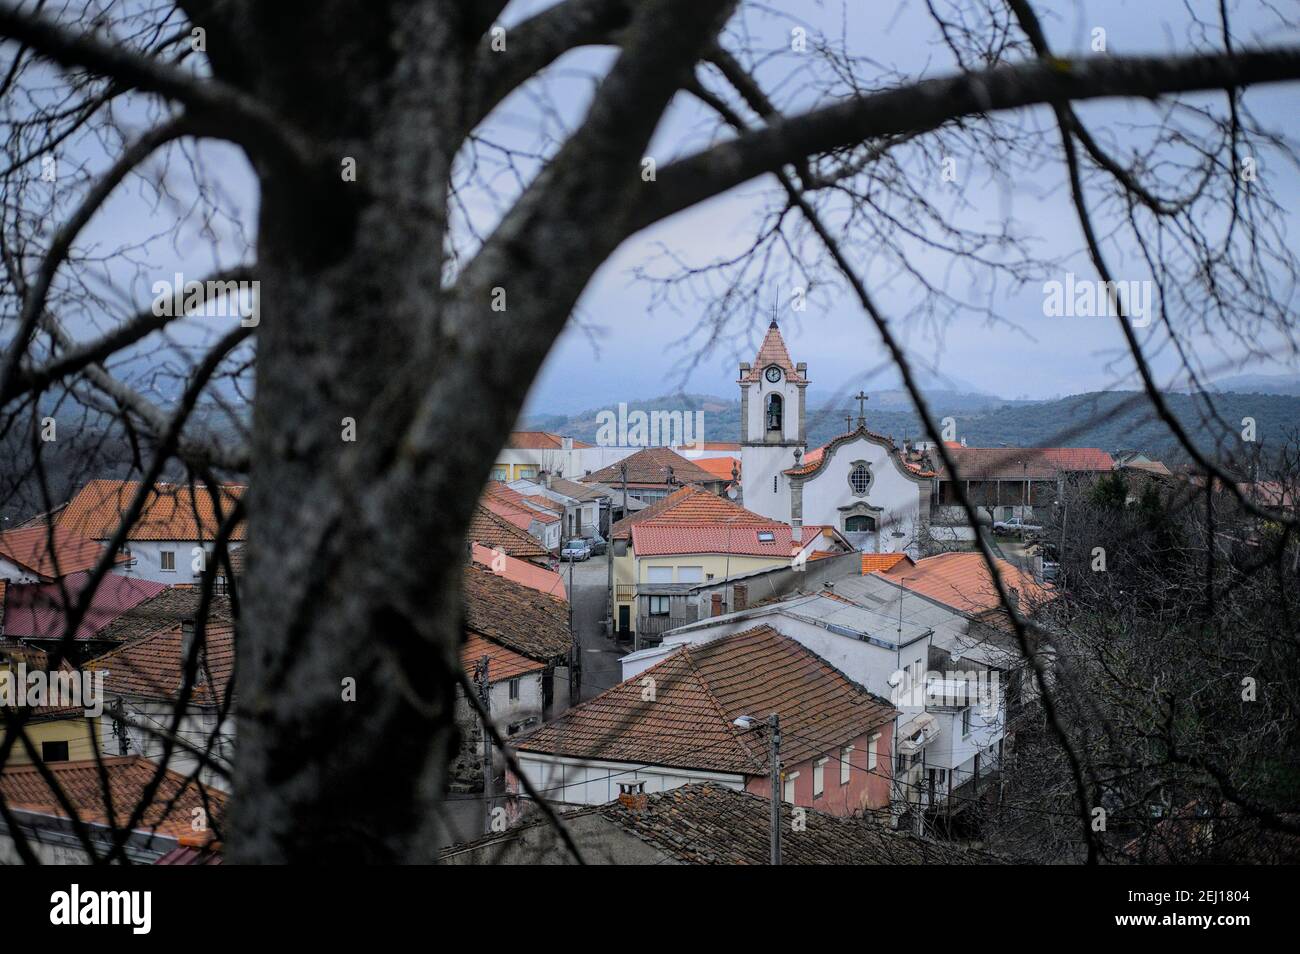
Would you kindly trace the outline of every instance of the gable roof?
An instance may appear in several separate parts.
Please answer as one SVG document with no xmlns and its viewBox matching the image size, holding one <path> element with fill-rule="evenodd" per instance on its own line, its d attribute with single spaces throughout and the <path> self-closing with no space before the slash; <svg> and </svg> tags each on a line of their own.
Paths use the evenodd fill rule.
<svg viewBox="0 0 1300 954">
<path fill-rule="evenodd" d="M 644 796 L 643 800 L 622 799 L 570 812 L 564 816 L 569 831 L 589 864 L 618 863 L 610 849 L 610 827 L 639 841 L 662 857 L 659 863 L 749 865 L 769 864 L 770 804 L 767 798 L 711 782 L 695 782 Z M 840 817 L 808 807 L 800 810 L 799 834 L 782 839 L 782 863 L 831 865 L 968 864 L 1004 863 L 1001 857 L 948 842 L 928 840 L 861 819 Z M 572 856 L 543 817 L 535 811 L 506 831 L 444 849 L 439 857 L 448 862 L 521 864 L 572 863 Z M 792 831 L 796 808 L 784 802 L 777 806 L 783 831 Z M 649 854 L 644 863 L 652 863 L 655 857 Z"/>
<path fill-rule="evenodd" d="M 217 534 L 220 522 L 213 507 L 211 495 L 203 484 L 188 485 L 157 483 L 148 496 L 139 517 L 126 536 L 131 540 L 213 540 Z M 114 534 L 140 487 L 140 481 L 97 479 L 87 482 L 57 517 L 57 525 L 95 539 L 108 539 Z M 223 513 L 227 513 L 246 488 L 240 485 L 223 485 L 219 488 L 223 503 Z M 237 542 L 244 540 L 245 524 L 242 520 L 231 532 L 230 539 Z"/>
<path fill-rule="evenodd" d="M 770 852 L 770 801 L 765 797 L 708 782 L 689 784 L 647 796 L 643 807 L 617 800 L 599 808 L 601 816 L 675 860 L 685 864 L 769 864 Z M 858 819 L 841 817 L 810 808 L 803 811 L 799 835 L 782 839 L 782 864 L 981 864 L 993 860 L 990 855 L 949 844 L 925 840 Z M 792 830 L 794 806 L 783 802 L 779 806 L 785 831 Z"/>
<path fill-rule="evenodd" d="M 462 588 L 466 630 L 484 637 L 532 659 L 548 662 L 565 656 L 572 649 L 573 639 L 568 625 L 569 606 L 566 602 L 471 564 L 465 568 Z"/>
<path fill-rule="evenodd" d="M 559 477 L 552 477 L 548 489 L 580 501 L 591 501 L 603 499 L 608 496 L 608 491 L 601 487 L 584 484 Z"/>
<path fill-rule="evenodd" d="M 617 463 L 601 469 L 583 477 L 583 481 L 589 483 L 604 483 L 614 487 L 620 487 L 623 481 L 621 470 L 622 464 L 627 466 L 627 484 L 632 485 L 667 485 L 671 467 L 673 481 L 683 484 L 715 483 L 720 478 L 667 447 L 647 447 L 639 450 Z"/>
<path fill-rule="evenodd" d="M 760 380 L 763 370 L 773 364 L 782 369 L 787 379 L 793 383 L 807 383 L 807 379 L 799 373 L 791 359 L 776 321 L 772 319 L 752 365 L 741 381 L 754 382 Z"/>
<path fill-rule="evenodd" d="M 899 449 L 891 437 L 868 429 L 860 418 L 858 426 L 853 430 L 835 437 L 826 444 L 807 453 L 800 461 L 799 465 L 782 471 L 786 476 L 805 478 L 815 475 L 828 463 L 837 449 L 841 446 L 861 438 L 884 447 L 890 452 L 887 458 L 896 463 L 904 475 L 914 478 L 930 477 L 934 474 L 922 470 L 904 459 Z"/>
<path fill-rule="evenodd" d="M 530 503 L 528 498 L 499 481 L 490 481 L 484 487 L 480 503 L 519 526 L 525 517 L 524 529 L 534 521 L 549 523 L 558 522 L 561 518 L 550 510 Z"/>
<path fill-rule="evenodd" d="M 178 699 L 183 678 L 184 642 L 182 625 L 178 622 L 116 648 L 86 664 L 86 671 L 104 671 L 104 691 L 109 694 L 168 701 Z M 234 674 L 235 654 L 233 625 L 229 622 L 210 621 L 205 625 L 204 642 L 208 669 L 198 671 L 189 699 L 190 704 L 201 706 L 224 704 Z"/>
<path fill-rule="evenodd" d="M 562 575 L 554 571 L 508 555 L 502 551 L 490 549 L 477 543 L 472 543 L 472 559 L 474 563 L 510 580 L 529 587 L 549 596 L 564 600 L 568 599 Z"/>
<path fill-rule="evenodd" d="M 672 525 L 652 521 L 631 526 L 632 547 L 636 556 L 656 556 L 678 554 L 725 554 L 789 559 L 806 544 L 823 535 L 825 528 L 818 526 L 804 526 L 797 538 L 792 527 L 785 524 L 769 524 L 730 526 L 715 523 L 706 525 Z"/>
<path fill-rule="evenodd" d="M 510 556 L 525 559 L 550 557 L 550 552 L 536 539 L 509 519 L 496 512 L 492 507 L 479 504 L 472 515 L 467 533 L 467 539 L 472 543 L 478 543 L 501 551 Z"/>
<path fill-rule="evenodd" d="M 101 758 L 112 807 L 111 816 L 107 805 L 99 769 L 95 760 L 47 762 L 45 766 L 82 820 L 102 824 L 124 825 L 143 796 L 146 787 L 157 771 L 157 765 L 143 756 L 106 757 Z M 166 770 L 151 803 L 144 812 L 138 829 L 178 838 L 192 835 L 193 809 L 203 809 L 212 823 L 218 826 L 224 814 L 227 795 L 209 787 L 201 794 L 195 783 L 175 771 Z M 67 817 L 54 791 L 45 781 L 35 765 L 7 765 L 0 774 L 0 791 L 9 807 L 60 817 Z"/>
<path fill-rule="evenodd" d="M 994 583 L 980 552 L 950 552 L 922 559 L 912 565 L 898 564 L 884 574 L 891 580 L 914 592 L 969 614 L 981 613 L 1001 606 Z M 1042 585 L 1029 573 L 1005 560 L 994 558 L 1005 586 L 1019 591 L 1022 614 L 1055 597 L 1055 593 Z"/>
<path fill-rule="evenodd" d="M 721 526 L 784 526 L 772 519 L 750 511 L 723 497 L 692 487 L 679 490 L 641 510 L 618 521 L 611 528 L 611 539 L 630 539 L 631 528 L 638 525 L 678 526 L 715 524 Z"/>
<path fill-rule="evenodd" d="M 914 561 L 906 553 L 870 553 L 862 552 L 861 557 L 861 573 L 866 574 L 877 571 L 886 571 L 891 569 L 901 562 L 906 560 L 909 565 L 916 565 Z"/>
<path fill-rule="evenodd" d="M 465 672 L 472 677 L 477 664 L 484 656 L 488 657 L 488 673 L 489 685 L 518 677 L 525 674 L 545 670 L 547 663 L 530 658 L 514 651 L 505 646 L 474 633 L 468 633 L 461 649 L 461 664 Z"/>
<path fill-rule="evenodd" d="M 67 610 L 74 605 L 89 581 L 91 573 L 83 571 L 63 578 L 61 583 L 69 601 L 65 603 L 59 582 L 8 584 L 5 594 L 4 620 L 6 637 L 20 639 L 63 639 Z M 165 589 L 164 584 L 108 573 L 101 580 L 92 598 L 91 603 L 74 636 L 75 640 L 86 640 L 96 636 L 124 613 Z"/>
<path fill-rule="evenodd" d="M 201 587 L 189 584 L 165 587 L 160 592 L 141 601 L 115 618 L 97 633 L 97 639 L 127 642 L 179 624 L 184 619 L 196 617 L 200 609 Z M 209 624 L 230 622 L 231 616 L 229 596 L 213 593 L 210 598 L 207 617 Z"/>
<path fill-rule="evenodd" d="M 1050 480 L 1065 472 L 1109 471 L 1114 469 L 1114 461 L 1108 453 L 1096 448 L 1027 448 L 1007 447 L 989 448 L 967 447 L 949 447 L 948 451 L 961 479 Z M 938 476 L 942 479 L 950 479 L 939 458 Z"/>
<path fill-rule="evenodd" d="M 628 681 L 620 683 L 515 741 L 517 749 L 565 756 L 701 769 L 752 775 L 766 772 L 767 748 L 759 733 L 741 730 L 731 723 L 741 715 L 780 714 L 784 733 L 782 756 L 787 764 L 799 763 L 892 719 L 896 710 L 795 641 L 764 625 L 702 644 L 687 645 Z M 654 679 L 654 700 L 645 698 L 646 679 Z"/>
<path fill-rule="evenodd" d="M 100 543 L 63 526 L 36 525 L 0 533 L 0 556 L 40 577 L 50 579 L 92 569 L 103 555 L 104 549 Z M 114 563 L 124 562 L 127 558 L 125 554 L 118 554 Z"/>
<path fill-rule="evenodd" d="M 505 448 L 520 449 L 564 449 L 564 436 L 555 433 L 542 431 L 515 431 L 510 433 Z M 572 439 L 572 448 L 589 448 L 593 445 L 576 439 Z"/>
</svg>

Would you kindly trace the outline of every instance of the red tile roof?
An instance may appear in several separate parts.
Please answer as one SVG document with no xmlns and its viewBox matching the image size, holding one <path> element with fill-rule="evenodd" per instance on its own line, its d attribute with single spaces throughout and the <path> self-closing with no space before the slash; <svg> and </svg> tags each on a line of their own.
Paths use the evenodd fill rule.
<svg viewBox="0 0 1300 954">
<path fill-rule="evenodd" d="M 9 584 L 6 590 L 4 614 L 5 636 L 13 638 L 59 639 L 63 638 L 66 619 L 65 611 L 75 605 L 79 595 L 89 581 L 90 573 L 81 572 L 63 578 L 62 583 L 67 592 L 69 603 L 65 605 L 59 583 Z M 109 573 L 103 577 L 92 598 L 91 604 L 75 634 L 75 640 L 90 639 L 133 607 L 165 590 L 164 584 Z"/>
<path fill-rule="evenodd" d="M 565 656 L 572 649 L 573 639 L 569 627 L 569 606 L 567 602 L 473 565 L 466 566 L 462 586 L 466 630 L 498 643 L 524 656 L 545 662 Z"/>
<path fill-rule="evenodd" d="M 1001 606 L 992 578 L 981 554 L 977 552 L 952 552 L 925 558 L 911 565 L 900 563 L 883 575 L 913 591 L 966 613 L 981 613 Z M 1017 589 L 1021 600 L 1020 611 L 1028 614 L 1037 606 L 1054 598 L 1055 593 L 1039 584 L 1032 575 L 1004 560 L 996 559 L 996 564 L 1005 587 Z"/>
<path fill-rule="evenodd" d="M 178 699 L 183 677 L 183 628 L 179 622 L 118 647 L 86 664 L 86 671 L 105 671 L 104 687 L 105 693 L 167 701 Z M 207 658 L 207 671 L 201 671 L 191 691 L 190 702 L 195 705 L 223 704 L 232 682 L 235 656 L 233 624 L 226 622 L 209 621 L 205 628 L 204 642 Z"/>
<path fill-rule="evenodd" d="M 540 542 L 526 532 L 530 521 L 521 515 L 517 515 L 515 519 L 497 512 L 494 507 L 480 504 L 476 509 L 467 532 L 467 539 L 472 543 L 478 543 L 501 551 L 510 556 L 525 559 L 548 558 L 551 554 Z M 518 526 L 516 520 L 524 523 L 523 527 Z"/>
<path fill-rule="evenodd" d="M 213 540 L 221 523 L 213 508 L 211 495 L 203 484 L 183 485 L 159 483 L 149 495 L 139 518 L 128 534 L 128 540 Z M 59 526 L 95 539 L 108 539 L 113 535 L 139 488 L 139 481 L 97 479 L 88 482 L 56 517 Z M 224 515 L 246 489 L 239 485 L 221 485 Z M 232 530 L 230 540 L 240 541 L 244 539 L 245 526 L 242 522 Z"/>
<path fill-rule="evenodd" d="M 862 560 L 861 573 L 865 575 L 878 570 L 883 571 L 889 570 L 902 561 L 906 561 L 911 565 L 915 565 L 911 558 L 902 553 L 894 553 L 878 554 L 865 552 L 861 554 Z"/>
<path fill-rule="evenodd" d="M 693 484 L 714 483 L 719 480 L 718 476 L 706 470 L 667 447 L 648 447 L 637 451 L 621 461 L 583 477 L 585 483 L 603 483 L 616 489 L 621 487 L 623 480 L 621 468 L 624 464 L 627 468 L 626 480 L 629 486 L 668 486 L 669 470 L 674 481 L 678 484 Z"/>
<path fill-rule="evenodd" d="M 794 383 L 806 383 L 806 378 L 800 375 L 790 357 L 776 321 L 774 319 L 770 324 L 753 363 L 747 374 L 742 380 L 752 382 L 761 380 L 762 371 L 773 364 L 783 369 L 788 380 Z"/>
<path fill-rule="evenodd" d="M 529 587 L 552 597 L 567 600 L 567 596 L 563 576 L 556 572 L 527 561 L 515 558 L 501 550 L 493 549 L 474 543 L 472 547 L 472 556 L 475 563 L 505 578 Z"/>
<path fill-rule="evenodd" d="M 477 664 L 484 656 L 488 656 L 488 679 L 491 684 L 514 678 L 528 673 L 545 670 L 547 664 L 520 654 L 500 644 L 473 633 L 468 633 L 461 649 L 461 663 L 465 672 L 472 677 Z"/>
<path fill-rule="evenodd" d="M 611 529 L 612 539 L 629 539 L 632 526 L 643 525 L 676 526 L 686 525 L 751 526 L 777 526 L 776 521 L 748 510 L 723 497 L 692 487 L 676 491 L 665 498 L 615 523 Z"/>
<path fill-rule="evenodd" d="M 654 556 L 676 554 L 725 554 L 788 559 L 810 541 L 822 535 L 823 527 L 811 526 L 802 528 L 800 536 L 796 538 L 791 527 L 782 523 L 753 526 L 726 526 L 718 524 L 686 526 L 666 525 L 653 521 L 647 524 L 634 524 L 631 529 L 633 551 L 636 556 Z M 772 536 L 770 540 L 760 539 L 760 534 Z"/>
<path fill-rule="evenodd" d="M 733 469 L 738 478 L 740 474 L 740 459 L 730 456 L 702 458 L 694 461 L 699 467 L 721 479 L 729 481 L 733 480 Z"/>
<path fill-rule="evenodd" d="M 563 436 L 555 433 L 540 431 L 517 431 L 511 433 L 506 444 L 506 448 L 519 449 L 563 449 Z M 572 445 L 575 448 L 589 448 L 594 446 L 574 438 Z"/>
<path fill-rule="evenodd" d="M 141 756 L 102 757 L 111 807 L 107 804 L 99 768 L 95 760 L 45 763 L 46 767 L 82 821 L 125 826 L 157 770 L 157 764 Z M 203 809 L 212 824 L 219 826 L 226 807 L 226 794 L 213 788 L 206 789 L 206 803 L 196 785 L 177 772 L 167 770 L 137 829 L 177 837 L 193 837 L 194 808 Z M 0 772 L 0 791 L 9 807 L 61 817 L 68 817 L 55 792 L 42 777 L 35 765 L 10 765 Z"/>
<path fill-rule="evenodd" d="M 0 556 L 40 577 L 48 580 L 94 568 L 105 550 L 102 545 L 65 527 L 36 526 L 0 533 Z M 123 562 L 128 558 L 120 553 L 114 562 Z"/>
<path fill-rule="evenodd" d="M 1111 471 L 1115 463 L 1109 454 L 1096 448 L 1025 448 L 1005 447 L 994 448 L 956 447 L 948 449 L 961 479 L 1053 480 L 1062 472 L 1097 471 Z M 948 474 L 937 459 L 940 479 L 948 479 Z"/>
<path fill-rule="evenodd" d="M 530 524 L 521 524 L 522 518 L 543 523 L 557 523 L 561 518 L 550 510 L 531 505 L 528 498 L 499 481 L 490 481 L 484 488 L 480 503 L 524 529 Z"/>
<path fill-rule="evenodd" d="M 741 715 L 779 714 L 785 734 L 782 752 L 786 764 L 797 763 L 856 737 L 894 718 L 894 709 L 805 648 L 766 625 L 701 644 L 683 647 L 641 674 L 602 693 L 516 741 L 518 750 L 573 757 L 754 774 L 766 772 L 767 748 L 761 733 L 740 730 L 732 721 Z"/>
</svg>

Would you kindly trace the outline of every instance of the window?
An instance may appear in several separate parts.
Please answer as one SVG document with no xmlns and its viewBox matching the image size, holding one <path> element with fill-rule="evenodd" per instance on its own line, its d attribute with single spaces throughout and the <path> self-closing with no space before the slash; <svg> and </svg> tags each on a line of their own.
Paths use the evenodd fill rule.
<svg viewBox="0 0 1300 954">
<path fill-rule="evenodd" d="M 825 766 L 829 759 L 824 757 L 819 759 L 814 763 L 813 776 L 813 798 L 820 798 L 824 792 L 824 784 Z"/>
<path fill-rule="evenodd" d="M 772 482 L 773 486 L 773 494 L 778 493 L 778 475 L 774 474 Z"/>
<path fill-rule="evenodd" d="M 869 468 L 865 462 L 855 462 L 852 467 L 849 476 L 850 487 L 855 495 L 861 497 L 866 495 L 871 484 L 871 474 Z"/>
<path fill-rule="evenodd" d="M 517 701 L 520 697 L 520 686 L 521 682 L 519 678 L 514 678 L 509 680 L 508 687 L 509 699 L 512 701 Z"/>
<path fill-rule="evenodd" d="M 650 616 L 669 616 L 669 596 L 651 596 L 646 599 L 648 599 Z"/>
<path fill-rule="evenodd" d="M 877 527 L 875 519 L 869 516 L 863 515 L 855 515 L 845 518 L 845 531 L 875 531 Z"/>
<path fill-rule="evenodd" d="M 65 740 L 63 741 L 48 741 L 42 742 L 41 747 L 42 760 L 46 762 L 63 761 L 69 761 L 69 742 Z"/>
<path fill-rule="evenodd" d="M 775 538 L 774 532 L 770 531 L 759 531 L 757 534 L 757 538 L 759 542 L 774 542 Z"/>
<path fill-rule="evenodd" d="M 963 739 L 971 734 L 971 714 L 972 710 L 969 706 L 961 710 L 961 717 L 962 733 Z"/>
<path fill-rule="evenodd" d="M 508 465 L 496 465 L 492 468 L 491 477 L 492 481 L 508 482 L 509 478 Z"/>
<path fill-rule="evenodd" d="M 788 773 L 785 777 L 783 788 L 783 800 L 792 804 L 795 802 L 795 781 L 799 776 L 799 772 Z"/>
<path fill-rule="evenodd" d="M 163 571 L 170 571 L 174 572 L 176 568 L 175 563 L 175 551 L 167 550 L 160 551 L 160 569 Z"/>
<path fill-rule="evenodd" d="M 875 733 L 869 739 L 867 753 L 867 771 L 874 771 L 877 766 L 879 733 Z"/>
<path fill-rule="evenodd" d="M 840 784 L 845 785 L 849 783 L 851 775 L 851 760 L 854 749 L 853 745 L 841 747 L 840 754 Z"/>
<path fill-rule="evenodd" d="M 704 572 L 702 566 L 679 566 L 677 569 L 677 576 L 678 582 L 685 583 L 695 583 L 704 581 Z"/>
<path fill-rule="evenodd" d="M 649 566 L 647 569 L 647 582 L 657 584 L 673 583 L 673 567 L 669 566 Z"/>
<path fill-rule="evenodd" d="M 781 431 L 783 419 L 783 398 L 778 394 L 773 393 L 767 397 L 765 418 L 767 431 Z"/>
</svg>

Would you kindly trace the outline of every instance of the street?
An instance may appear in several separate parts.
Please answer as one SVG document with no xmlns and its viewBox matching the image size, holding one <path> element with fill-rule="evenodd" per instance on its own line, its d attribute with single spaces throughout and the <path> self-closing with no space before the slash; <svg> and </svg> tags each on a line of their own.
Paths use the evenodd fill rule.
<svg viewBox="0 0 1300 954">
<path fill-rule="evenodd" d="M 570 593 L 574 614 L 574 633 L 581 649 L 582 671 L 581 701 L 585 701 L 622 680 L 619 659 L 627 650 L 617 648 L 615 641 L 604 635 L 601 622 L 607 612 L 608 555 L 600 555 L 572 565 L 572 583 Z M 570 579 L 570 564 L 562 563 L 559 568 L 568 587 Z"/>
</svg>

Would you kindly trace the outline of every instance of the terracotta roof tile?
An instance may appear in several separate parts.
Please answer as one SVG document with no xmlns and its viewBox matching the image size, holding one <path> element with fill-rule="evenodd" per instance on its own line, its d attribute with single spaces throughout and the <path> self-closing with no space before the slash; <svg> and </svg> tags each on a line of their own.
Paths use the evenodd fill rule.
<svg viewBox="0 0 1300 954">
<path fill-rule="evenodd" d="M 695 553 L 708 554 L 724 554 L 789 558 L 824 530 L 820 527 L 803 527 L 797 543 L 793 530 L 789 525 L 776 523 L 728 526 L 718 523 L 703 525 L 666 525 L 657 521 L 632 525 L 631 531 L 633 550 L 636 556 L 648 556 Z"/>
<path fill-rule="evenodd" d="M 221 523 L 213 510 L 211 495 L 203 484 L 183 485 L 159 483 L 148 497 L 139 519 L 128 533 L 128 540 L 213 540 Z M 97 479 L 88 482 L 58 515 L 56 525 L 95 539 L 107 539 L 113 535 L 139 488 L 139 481 Z M 243 494 L 245 488 L 238 485 L 222 485 L 221 494 L 225 501 L 224 512 Z M 244 539 L 245 526 L 242 522 L 232 530 L 230 539 L 240 541 Z"/>
<path fill-rule="evenodd" d="M 948 449 L 961 479 L 1054 480 L 1061 472 L 1094 471 L 1111 471 L 1114 467 L 1114 462 L 1110 455 L 1096 448 L 1026 448 L 1004 447 L 992 448 L 954 447 Z M 941 464 L 941 460 L 937 460 L 940 479 L 948 479 L 947 471 Z"/>
<path fill-rule="evenodd" d="M 102 763 L 111 797 L 111 816 L 104 795 L 99 769 L 95 760 L 45 763 L 56 782 L 83 821 L 122 825 L 127 821 L 157 769 L 155 763 L 141 756 L 103 757 Z M 226 806 L 226 795 L 218 790 L 206 788 L 207 804 L 195 785 L 174 771 L 168 770 L 164 774 L 152 802 L 143 814 L 140 829 L 176 837 L 193 835 L 193 809 L 200 808 L 206 811 L 212 824 L 219 826 Z M 0 774 L 0 790 L 10 808 L 19 808 L 60 817 L 66 817 L 54 791 L 49 787 L 34 765 L 8 765 Z"/>
<path fill-rule="evenodd" d="M 0 556 L 45 579 L 50 579 L 92 569 L 103 555 L 104 547 L 96 541 L 62 526 L 39 525 L 0 533 Z M 118 554 L 114 561 L 120 563 L 127 559 L 126 555 Z"/>
<path fill-rule="evenodd" d="M 621 461 L 585 476 L 582 481 L 589 483 L 603 483 L 616 488 L 621 487 L 623 479 L 620 467 L 625 464 L 627 468 L 627 484 L 641 486 L 666 486 L 669 478 L 669 468 L 674 481 L 681 484 L 715 483 L 718 477 L 667 447 L 648 447 L 637 451 Z"/>
<path fill-rule="evenodd" d="M 514 582 L 527 586 L 551 597 L 568 600 L 563 576 L 559 573 L 530 562 L 512 557 L 500 550 L 496 550 L 474 543 L 472 547 L 472 558 L 475 563 Z"/>
<path fill-rule="evenodd" d="M 892 553 L 880 554 L 863 552 L 861 556 L 862 560 L 861 573 L 864 575 L 879 570 L 883 571 L 891 569 L 900 562 L 906 560 L 910 565 L 915 563 L 904 553 Z"/>
<path fill-rule="evenodd" d="M 488 672 L 489 682 L 493 684 L 525 674 L 545 670 L 546 663 L 524 656 L 496 642 L 484 638 L 474 633 L 469 633 L 461 649 L 461 663 L 465 672 L 472 677 L 478 662 L 486 655 L 489 660 Z"/>
<path fill-rule="evenodd" d="M 740 472 L 740 459 L 730 456 L 708 458 L 701 458 L 695 462 L 700 468 L 723 480 L 729 481 L 733 480 L 733 469 L 739 478 Z"/>
<path fill-rule="evenodd" d="M 913 591 L 965 613 L 976 614 L 997 608 L 1001 605 L 991 576 L 981 554 L 977 552 L 952 552 L 925 558 L 911 566 L 900 563 L 884 574 L 893 581 Z M 1032 575 L 999 558 L 996 563 L 1005 585 L 1018 591 L 1021 601 L 1021 613 L 1029 613 L 1035 607 L 1054 598 L 1055 593 L 1039 584 Z"/>
<path fill-rule="evenodd" d="M 752 774 L 766 772 L 767 751 L 757 733 L 742 731 L 731 723 L 739 715 L 778 712 L 787 735 L 782 757 L 793 765 L 893 719 L 895 709 L 792 640 L 764 626 L 701 644 L 686 646 L 639 675 L 608 690 L 515 741 L 519 750 L 587 758 Z M 647 678 L 655 680 L 653 702 L 645 696 Z"/>
<path fill-rule="evenodd" d="M 750 369 L 742 380 L 752 382 L 760 380 L 763 370 L 772 365 L 782 368 L 788 380 L 794 383 L 806 383 L 806 378 L 800 374 L 791 359 L 776 321 L 772 320 Z"/>
<path fill-rule="evenodd" d="M 563 436 L 555 433 L 540 431 L 517 431 L 511 433 L 506 444 L 506 448 L 519 449 L 563 449 Z M 572 445 L 575 448 L 590 448 L 592 445 L 574 438 Z"/>
<path fill-rule="evenodd" d="M 480 504 L 471 519 L 467 535 L 469 541 L 500 550 L 510 556 L 523 559 L 546 558 L 550 556 L 549 551 L 526 531 L 527 521 L 523 528 L 490 507 Z"/>
<path fill-rule="evenodd" d="M 543 594 L 532 588 L 472 565 L 466 567 L 463 584 L 463 593 L 467 630 L 496 642 L 524 656 L 545 662 L 563 657 L 571 650 L 573 639 L 568 624 L 569 606 L 565 601 Z"/>
<path fill-rule="evenodd" d="M 630 528 L 639 525 L 676 526 L 697 526 L 713 524 L 721 526 L 778 526 L 776 521 L 748 510 L 723 497 L 695 488 L 684 488 L 615 523 L 611 529 L 612 539 L 630 539 Z"/>
<path fill-rule="evenodd" d="M 178 699 L 183 677 L 183 637 L 181 624 L 177 623 L 119 647 L 93 660 L 84 667 L 88 671 L 105 671 L 104 690 L 109 694 L 168 701 Z M 204 638 L 208 670 L 200 672 L 191 691 L 190 702 L 195 705 L 222 705 L 230 689 L 234 673 L 235 645 L 233 625 L 228 622 L 208 621 Z"/>
</svg>

